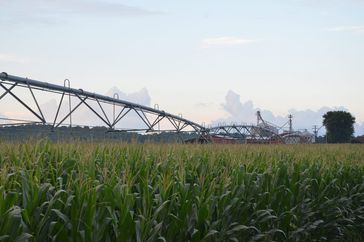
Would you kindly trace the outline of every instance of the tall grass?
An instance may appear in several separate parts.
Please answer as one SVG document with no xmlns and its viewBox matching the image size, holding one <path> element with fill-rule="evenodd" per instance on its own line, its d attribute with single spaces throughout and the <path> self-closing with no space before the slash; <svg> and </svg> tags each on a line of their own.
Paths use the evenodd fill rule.
<svg viewBox="0 0 364 242">
<path fill-rule="evenodd" d="M 23 144 L 13 144 L 2 142 L 0 146 L 0 241 L 201 241 L 364 241 L 364 147 L 359 145 L 295 145 L 291 146 L 217 145 L 184 145 L 63 143 L 57 144 L 38 142 Z"/>
</svg>

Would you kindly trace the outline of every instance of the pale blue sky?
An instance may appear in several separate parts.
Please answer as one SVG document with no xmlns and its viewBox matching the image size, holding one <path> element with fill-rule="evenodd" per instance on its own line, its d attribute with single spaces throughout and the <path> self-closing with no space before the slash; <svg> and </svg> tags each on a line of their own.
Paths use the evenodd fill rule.
<svg viewBox="0 0 364 242">
<path fill-rule="evenodd" d="M 183 113 L 185 117 L 205 123 L 224 118 L 228 115 L 222 105 L 229 90 L 239 94 L 241 102 L 253 101 L 255 107 L 272 111 L 276 115 L 286 116 L 290 109 L 318 111 L 321 107 L 345 107 L 357 117 L 357 121 L 364 122 L 364 94 L 364 0 L 309 0 L 191 1 L 131 0 L 127 1 L 75 0 L 0 0 L 0 70 L 13 74 L 59 83 L 65 78 L 71 79 L 73 86 L 105 94 L 114 85 L 127 94 L 146 87 L 152 100 L 150 105 L 157 103 L 164 109 L 174 113 Z"/>
</svg>

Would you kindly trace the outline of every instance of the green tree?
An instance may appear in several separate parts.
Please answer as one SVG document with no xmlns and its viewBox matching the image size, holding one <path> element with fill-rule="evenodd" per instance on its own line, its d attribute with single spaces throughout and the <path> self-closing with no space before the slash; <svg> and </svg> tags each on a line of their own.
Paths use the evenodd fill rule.
<svg viewBox="0 0 364 242">
<path fill-rule="evenodd" d="M 343 143 L 350 142 L 354 132 L 354 128 L 353 125 L 355 122 L 355 117 L 352 116 L 351 113 L 343 111 L 330 111 L 323 115 L 324 121 L 323 119 L 323 124 L 326 128 L 327 134 L 327 141 L 330 143 Z"/>
</svg>

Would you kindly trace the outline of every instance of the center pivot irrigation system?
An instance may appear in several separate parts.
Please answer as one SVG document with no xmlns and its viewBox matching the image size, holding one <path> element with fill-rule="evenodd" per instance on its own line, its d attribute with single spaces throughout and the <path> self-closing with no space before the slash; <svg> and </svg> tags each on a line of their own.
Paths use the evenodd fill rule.
<svg viewBox="0 0 364 242">
<path fill-rule="evenodd" d="M 0 113 L 3 111 L 1 107 L 5 107 L 4 103 L 17 101 L 34 119 L 8 117 L 0 116 L 0 127 L 18 126 L 34 124 L 41 125 L 48 125 L 53 130 L 61 126 L 73 126 L 72 117 L 75 113 L 80 112 L 82 106 L 91 112 L 96 117 L 108 128 L 108 132 L 121 132 L 156 133 L 167 132 L 180 134 L 184 132 L 192 133 L 196 134 L 198 138 L 192 142 L 212 142 L 231 141 L 243 143 L 284 143 L 283 138 L 273 129 L 261 117 L 259 112 L 257 125 L 220 125 L 208 128 L 202 125 L 184 118 L 180 115 L 176 115 L 154 108 L 119 99 L 118 93 L 112 97 L 98 94 L 70 87 L 70 83 L 68 79 L 64 80 L 64 86 L 11 75 L 3 72 L 0 75 L 0 89 L 5 90 L 0 95 L 0 102 L 7 96 L 12 96 L 7 102 L 0 103 Z M 54 93 L 58 99 L 56 107 L 47 110 L 39 104 L 39 96 L 49 95 Z M 142 126 L 129 128 L 123 127 L 122 123 L 129 115 L 141 122 Z M 53 115 L 45 115 L 45 110 L 47 114 L 53 111 Z M 21 88 L 20 95 L 15 91 Z M 29 95 L 24 98 L 24 94 Z"/>
</svg>

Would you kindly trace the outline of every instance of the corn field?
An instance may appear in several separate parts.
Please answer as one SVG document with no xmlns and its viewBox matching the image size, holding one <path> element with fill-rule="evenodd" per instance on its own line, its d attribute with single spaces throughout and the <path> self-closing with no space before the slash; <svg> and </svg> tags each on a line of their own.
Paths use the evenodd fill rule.
<svg viewBox="0 0 364 242">
<path fill-rule="evenodd" d="M 179 145 L 96 143 L 79 142 L 55 144 L 44 141 L 21 143 L 0 142 L 0 241 L 364 241 L 364 146 L 358 145 Z"/>
</svg>

